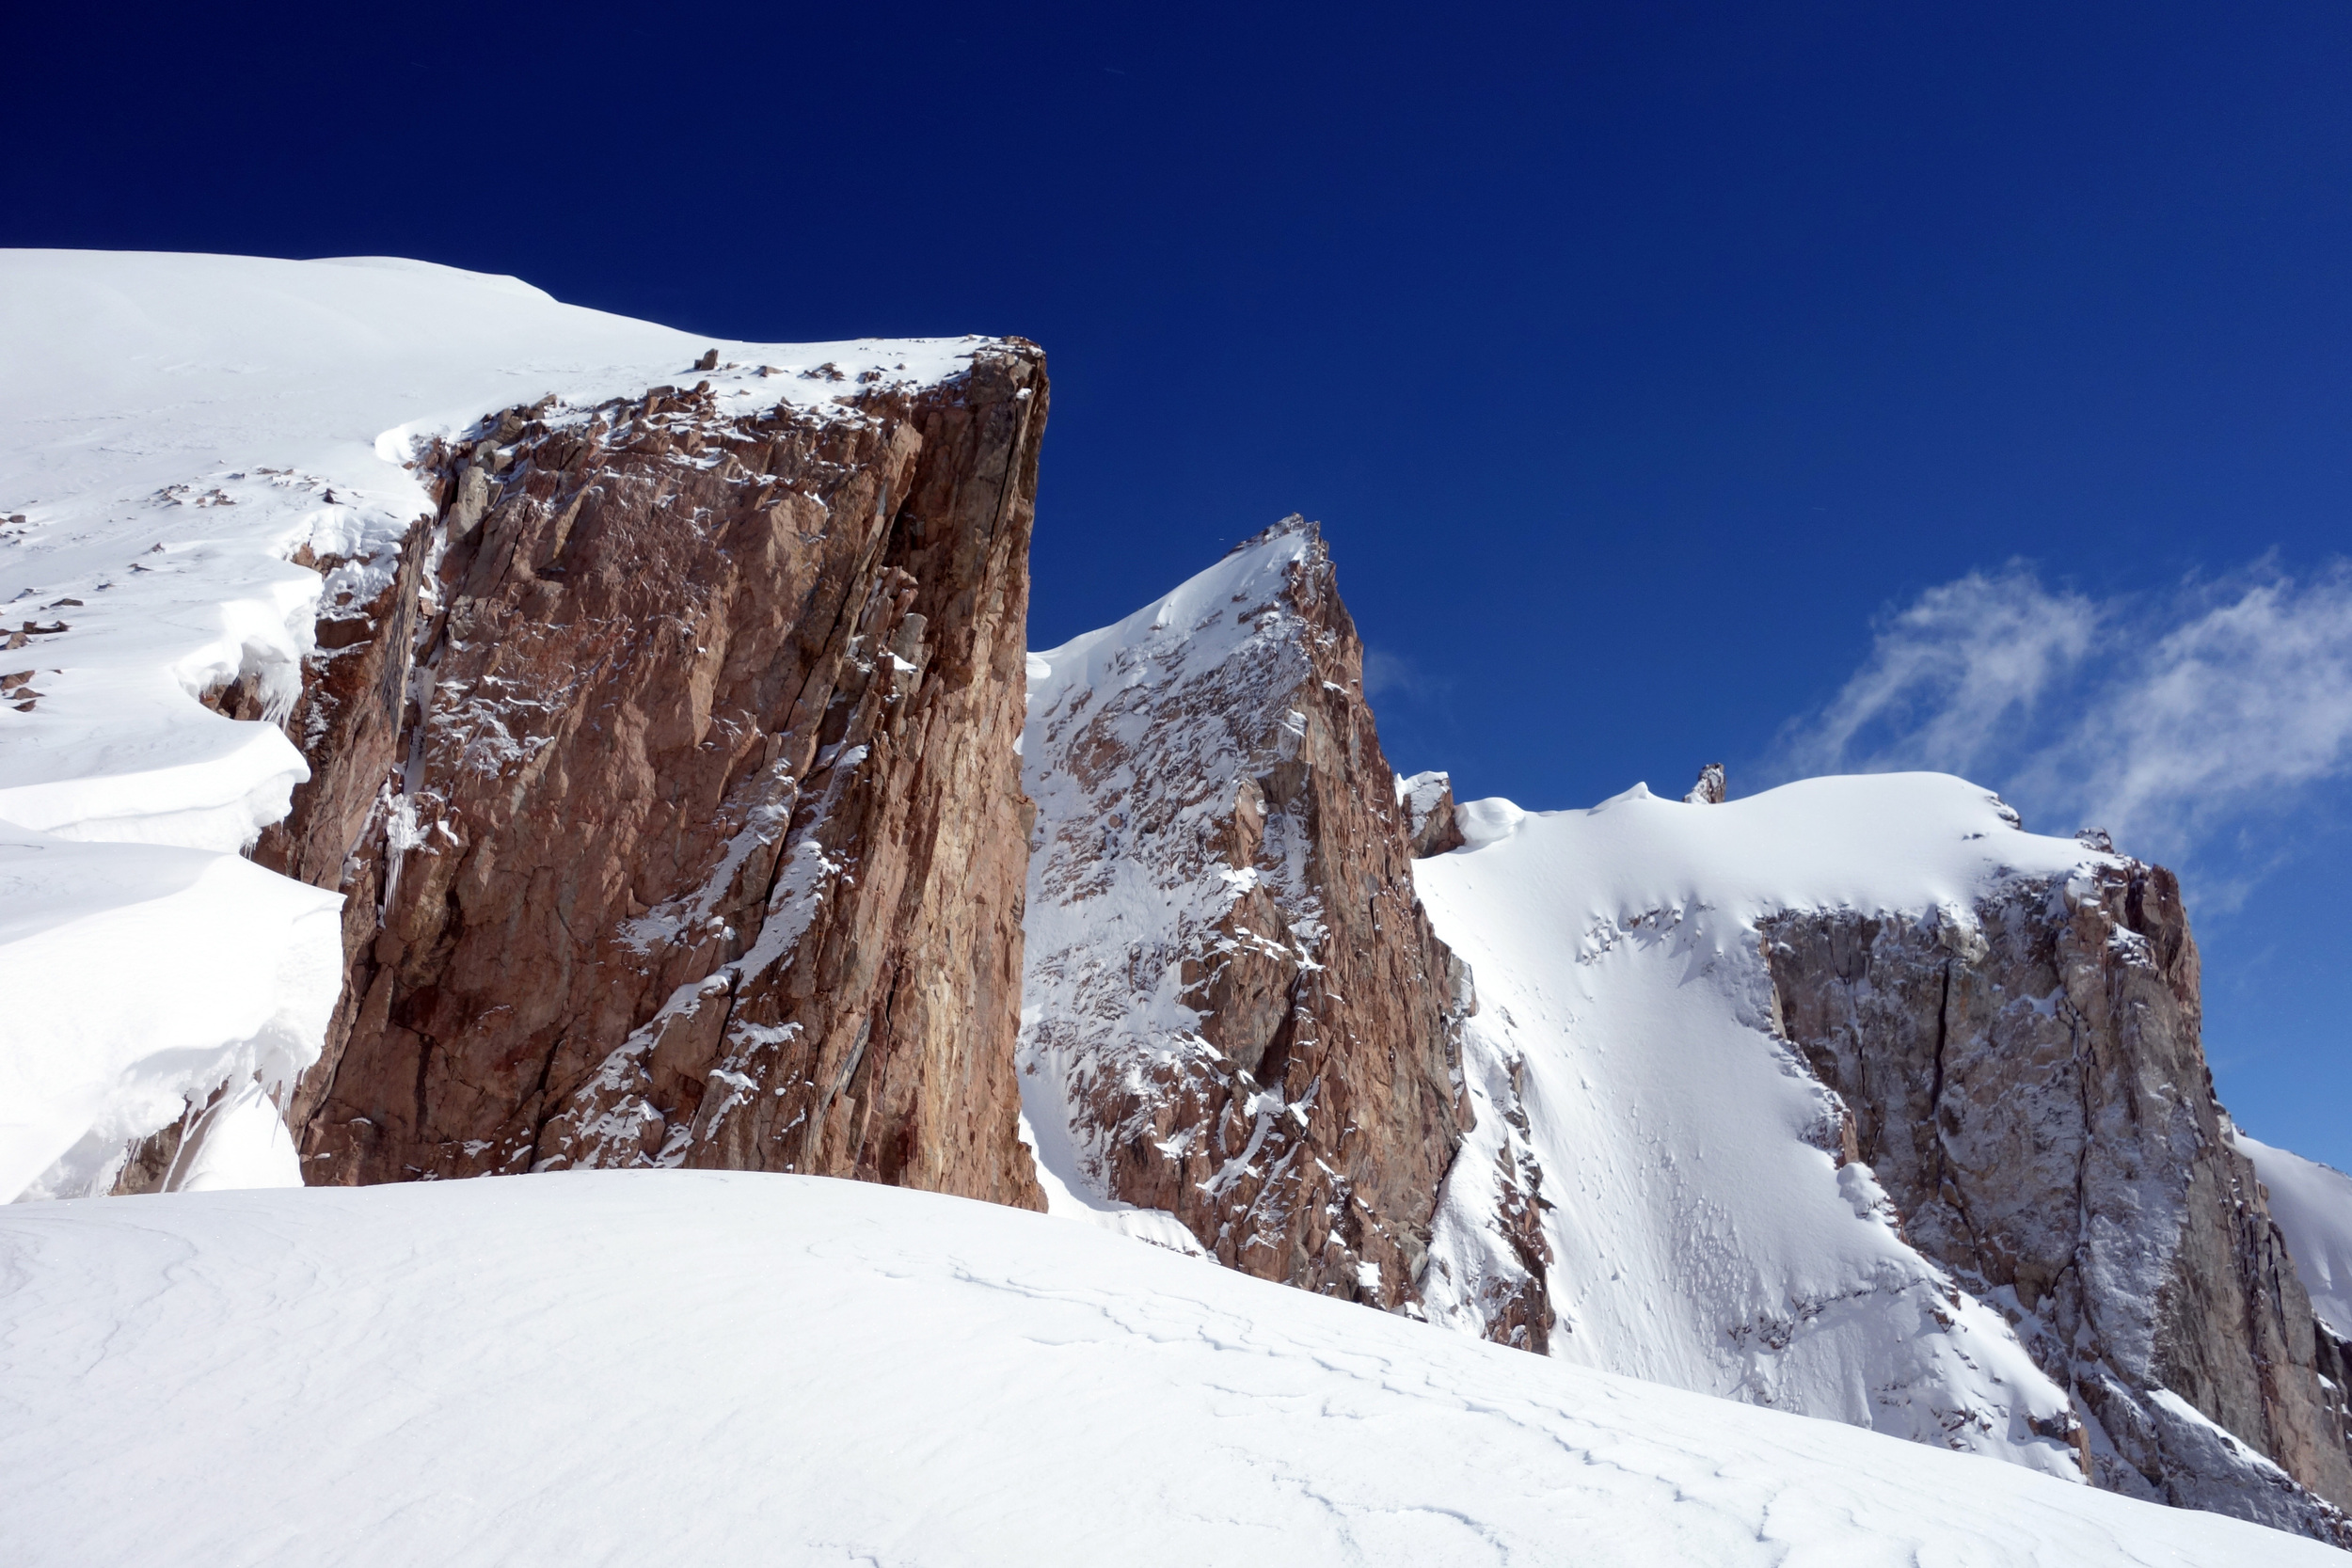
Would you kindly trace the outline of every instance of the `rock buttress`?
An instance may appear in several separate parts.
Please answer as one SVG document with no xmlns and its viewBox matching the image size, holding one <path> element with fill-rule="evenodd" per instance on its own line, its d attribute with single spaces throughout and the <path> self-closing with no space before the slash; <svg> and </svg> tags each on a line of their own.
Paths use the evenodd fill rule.
<svg viewBox="0 0 2352 1568">
<path fill-rule="evenodd" d="M 2228 1513 L 2352 1545 L 2338 1506 L 2352 1500 L 2340 1383 L 2330 1387 L 2312 1310 L 2249 1162 L 2229 1145 L 2200 1040 L 2199 960 L 2174 876 L 2161 867 L 2101 857 L 2069 879 L 2017 881 L 1971 911 L 1949 909 L 1915 918 L 1791 912 L 1765 923 L 1763 940 L 1785 1030 L 1851 1110 L 1853 1148 L 1900 1206 L 1909 1241 L 2010 1313 L 2027 1351 L 2076 1402 L 2091 1479 L 2128 1495 Z"/>
<path fill-rule="evenodd" d="M 1016 340 L 980 348 L 968 373 L 943 385 L 854 388 L 827 405 L 730 413 L 709 391 L 663 388 L 592 411 L 518 407 L 438 453 L 443 507 L 402 565 L 430 618 L 411 627 L 398 597 L 347 634 L 350 670 L 314 682 L 297 717 L 315 776 L 262 858 L 350 896 L 344 1010 L 292 1110 L 310 1181 L 349 1183 L 592 1165 L 683 1164 L 855 1176 L 1036 1208 L 1043 1201 L 1018 1133 L 1015 1077 L 1026 805 L 1018 778 L 1027 551 L 1047 392 L 1041 355 Z"/>
<path fill-rule="evenodd" d="M 1126 622 L 1038 657 L 1025 742 L 1027 784 L 1041 807 L 1032 863 L 1023 1068 L 1032 1120 L 1070 1157 L 1065 1178 L 1098 1196 L 1173 1214 L 1219 1261 L 1259 1276 L 1393 1309 L 1417 1303 L 1434 1208 L 1467 1120 L 1454 1008 L 1470 995 L 1460 966 L 1435 935 L 1413 890 L 1408 828 L 1361 689 L 1361 648 L 1315 527 L 1295 517 L 1239 547 L 1222 563 Z"/>
</svg>

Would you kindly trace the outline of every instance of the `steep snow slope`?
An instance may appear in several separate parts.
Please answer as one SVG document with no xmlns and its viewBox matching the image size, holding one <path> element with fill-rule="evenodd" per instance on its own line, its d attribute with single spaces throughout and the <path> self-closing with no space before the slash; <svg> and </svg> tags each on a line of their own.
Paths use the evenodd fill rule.
<svg viewBox="0 0 2352 1568">
<path fill-rule="evenodd" d="M 691 370 L 708 340 L 559 303 L 519 281 L 379 258 L 314 263 L 210 256 L 0 251 L 0 865 L 11 918 L 0 931 L 0 1073 L 14 1089 L 0 1111 L 0 1197 L 105 1190 L 123 1135 L 161 1126 L 230 1079 L 282 1081 L 316 1054 L 342 966 L 333 895 L 265 884 L 191 857 L 230 856 L 283 814 L 308 765 L 276 722 L 237 722 L 210 707 L 230 691 L 268 720 L 291 711 L 322 604 L 369 600 L 389 581 L 402 538 L 433 505 L 409 462 L 420 441 L 469 427 L 485 412 L 552 393 L 564 408 L 704 374 L 727 409 L 831 405 L 844 384 L 938 381 L 969 362 L 977 340 L 771 347 L 722 344 L 722 369 Z M 233 1094 L 216 1121 L 275 1114 L 250 1097 Z M 166 847 L 159 852 L 58 847 L 62 841 Z M 140 985 L 122 990 L 126 952 L 136 952 Z M 201 968 L 194 991 L 165 982 Z"/>
<path fill-rule="evenodd" d="M 789 1177 L 644 1172 L 307 1192 L 217 1193 L 19 1207 L 0 1215 L 1 1538 L 22 1568 L 167 1560 L 176 1564 L 689 1564 L 1437 1563 L 2003 1565 L 2083 1568 L 2339 1562 L 2327 1549 L 2231 1520 L 2159 1510 L 2006 1466 L 1551 1363 L 1005 1209 L 849 1182 Z"/>
<path fill-rule="evenodd" d="M 1473 1327 L 1488 1281 L 1520 1266 L 1493 1224 L 1497 1173 L 1528 1157 L 1541 1169 L 1555 1357 L 2008 1459 L 2078 1480 L 2069 1400 L 2031 1361 L 1999 1315 L 1967 1295 L 1905 1242 L 1868 1167 L 1841 1162 L 1843 1109 L 1779 1037 L 1755 922 L 1769 911 L 1805 907 L 1970 908 L 1979 887 L 2006 869 L 2065 871 L 2087 854 L 2075 843 L 2027 836 L 1982 789 L 1939 775 L 1820 779 L 1721 806 L 1664 800 L 1639 786 L 1591 810 L 1530 814 L 1502 800 L 1470 802 L 1456 813 L 1468 847 L 1415 863 L 1418 884 L 1440 935 L 1470 967 L 1479 997 L 1464 1049 L 1479 1122 L 1450 1182 L 1434 1245 L 1431 1311 Z"/>
<path fill-rule="evenodd" d="M 2335 1168 L 2263 1143 L 2237 1129 L 2232 1136 L 2236 1148 L 2251 1160 L 2268 1195 L 2270 1212 L 2283 1234 L 2319 1321 L 2339 1339 L 2352 1340 L 2352 1177 Z"/>
</svg>

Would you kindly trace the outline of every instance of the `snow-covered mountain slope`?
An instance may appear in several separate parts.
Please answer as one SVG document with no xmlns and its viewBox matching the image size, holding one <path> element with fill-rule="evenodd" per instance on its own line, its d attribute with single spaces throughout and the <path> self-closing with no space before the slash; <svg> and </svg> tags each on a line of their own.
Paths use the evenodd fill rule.
<svg viewBox="0 0 2352 1568">
<path fill-rule="evenodd" d="M 2342 1400 L 2257 1205 L 2236 1218 L 2196 1032 L 2195 952 L 2170 876 L 2090 844 L 2030 835 L 1981 787 L 1934 775 L 1817 780 L 1728 805 L 1720 766 L 1678 802 L 1637 789 L 1593 811 L 1530 815 L 1502 800 L 1457 806 L 1443 774 L 1375 781 L 1355 638 L 1319 536 L 1294 518 L 1116 626 L 1032 657 L 1024 782 L 1039 807 L 1027 900 L 1022 1080 L 1028 1123 L 1060 1205 L 1128 1232 L 1201 1244 L 1231 1265 L 1606 1369 L 1971 1450 L 2111 1488 L 2347 1541 Z M 1460 1071 L 1454 1116 L 1383 1115 L 1422 1042 L 1425 1085 Z M 1368 1169 L 1391 1180 L 1351 1229 Z M 1411 854 L 1419 896 L 1391 879 Z M 1436 1187 L 1395 1176 L 1443 1169 Z"/>
<path fill-rule="evenodd" d="M 2251 1160 L 2267 1193 L 2269 1211 L 2282 1231 L 2319 1321 L 2341 1341 L 2352 1341 L 2352 1175 L 2259 1141 L 2240 1130 L 2232 1130 L 2233 1146 Z"/>
<path fill-rule="evenodd" d="M 863 1184 L 783 1176 L 644 1171 L 326 1191 L 214 1193 L 18 1207 L 0 1214 L 1 1539 L 20 1568 L 131 1562 L 575 1568 L 575 1564 L 1283 1564 L 1881 1565 L 2230 1568 L 2341 1561 L 2328 1549 L 2225 1518 L 2170 1513 L 2007 1466 L 1545 1361 L 1016 1211 Z"/>
<path fill-rule="evenodd" d="M 1473 1327 L 1490 1278 L 1525 1268 L 1528 1250 L 1495 1224 L 1494 1172 L 1527 1164 L 1539 1172 L 1557 1356 L 2090 1474 L 2103 1486 L 2346 1542 L 2344 1402 L 2279 1237 L 2226 1148 L 2197 1037 L 2196 955 L 2170 876 L 2087 843 L 2030 835 L 1982 788 L 1939 774 L 1810 780 L 1731 802 L 1662 800 L 1639 787 L 1589 811 L 1529 814 L 1497 800 L 1456 810 L 1468 847 L 1415 867 L 1438 931 L 1472 968 L 1481 1003 L 1464 1049 L 1481 1116 L 1438 1225 L 1430 1307 Z"/>
<path fill-rule="evenodd" d="M 0 819 L 10 826 L 0 851 L 9 918 L 0 940 L 1 1072 L 13 1088 L 0 1110 L 0 1196 L 105 1191 L 122 1159 L 121 1138 L 166 1124 L 227 1083 L 259 1075 L 277 1086 L 319 1053 L 342 962 L 332 893 L 275 889 L 228 859 L 282 816 L 311 766 L 281 727 L 303 691 L 320 617 L 380 602 L 440 499 L 415 460 L 423 442 L 468 429 L 489 411 L 540 398 L 550 419 L 602 399 L 705 376 L 713 405 L 736 416 L 785 405 L 824 419 L 849 389 L 933 383 L 968 369 L 977 340 L 771 347 L 731 344 L 564 305 L 518 281 L 378 258 L 313 263 L 209 256 L 19 251 L 0 253 Z M 237 1116 L 276 1114 L 235 1092 L 195 1134 Z M 159 927 L 178 933 L 131 960 L 140 984 L 120 987 L 125 944 L 155 942 Z M 203 972 L 203 984 L 164 984 L 183 970 Z"/>
<path fill-rule="evenodd" d="M 1577 1363 L 2002 1457 L 2078 1480 L 2067 1396 L 2035 1367 L 2003 1321 L 1912 1249 L 1867 1165 L 1839 1163 L 1842 1108 L 1773 1030 L 1772 985 L 1756 944 L 1756 920 L 1788 906 L 1927 899 L 1966 907 L 1979 883 L 2017 859 L 2072 866 L 2078 845 L 2018 838 L 1982 792 L 1953 779 L 1901 777 L 1816 781 L 1723 807 L 1686 804 L 1635 789 L 1588 812 L 1526 813 L 1503 800 L 1470 801 L 1456 812 L 1469 847 L 1415 863 L 1418 885 L 1440 934 L 1471 967 L 1480 1006 L 1467 1027 L 1466 1059 L 1480 1115 L 1437 1224 L 1431 1311 L 1470 1323 L 1489 1275 L 1520 1266 L 1493 1226 L 1495 1174 L 1529 1154 L 1543 1172 L 1543 1232 L 1551 1248 L 1552 1354 Z"/>
<path fill-rule="evenodd" d="M 1910 1242 L 2009 1316 L 2037 1363 L 2074 1395 L 2097 1482 L 2131 1494 L 2266 1520 L 2352 1546 L 2345 1386 L 2250 1162 L 2232 1145 L 2201 1044 L 2200 961 L 2178 880 L 2169 870 L 2109 853 L 2105 834 L 2088 832 L 2084 863 L 2067 874 L 2004 877 L 1970 908 L 1792 908 L 1759 923 L 1783 1031 L 1852 1115 L 1853 1148 L 1897 1201 Z"/>
</svg>

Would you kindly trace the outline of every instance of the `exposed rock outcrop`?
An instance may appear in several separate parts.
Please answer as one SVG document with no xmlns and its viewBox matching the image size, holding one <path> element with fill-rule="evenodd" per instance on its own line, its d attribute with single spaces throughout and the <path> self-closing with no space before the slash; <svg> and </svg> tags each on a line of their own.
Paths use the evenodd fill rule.
<svg viewBox="0 0 2352 1568">
<path fill-rule="evenodd" d="M 1416 859 L 1448 852 L 1467 843 L 1455 816 L 1455 803 L 1449 774 L 1442 771 L 1426 771 L 1408 778 L 1398 778 L 1396 785 L 1399 803 L 1406 814 L 1409 849 Z"/>
<path fill-rule="evenodd" d="M 1727 797 L 1727 777 L 1724 766 L 1720 763 L 1709 763 L 1703 768 L 1693 786 L 1683 798 L 1686 803 L 1700 804 L 1722 804 Z"/>
<path fill-rule="evenodd" d="M 1237 548 L 1222 562 L 1125 621 L 1034 658 L 1025 776 L 1041 810 L 1031 868 L 1023 1062 L 1029 1114 L 1073 1160 L 1063 1179 L 1099 1197 L 1173 1213 L 1219 1261 L 1254 1275 L 1393 1309 L 1417 1301 L 1438 1190 L 1467 1123 L 1454 1022 L 1470 1003 L 1466 975 L 1432 932 L 1411 880 L 1412 832 L 1361 692 L 1361 648 L 1316 527 L 1294 516 Z"/>
<path fill-rule="evenodd" d="M 517 407 L 431 458 L 442 472 L 442 515 L 414 534 L 382 602 L 332 611 L 294 726 L 315 775 L 257 852 L 269 864 L 349 895 L 344 1007 L 293 1110 L 310 1181 L 353 1182 L 647 1163 L 844 1174 L 1039 1208 L 1010 1066 L 1018 1020 L 1025 802 L 1017 775 L 1028 542 L 1047 390 L 1041 354 L 1010 340 L 979 348 L 967 373 L 940 385 L 869 385 L 826 405 L 735 413 L 710 391 L 663 388 L 591 410 Z"/>
<path fill-rule="evenodd" d="M 2036 1361 L 2072 1394 L 2086 1424 L 2087 1465 L 2099 1484 L 2135 1496 L 2226 1513 L 2352 1545 L 2340 1505 L 2352 1501 L 2341 1361 L 2315 1333 L 2312 1308 L 2247 1159 L 2230 1146 L 2200 1043 L 2199 960 L 2174 877 L 2163 868 L 2101 856 L 2070 878 L 2020 879 L 1978 905 L 1895 917 L 1791 912 L 1764 924 L 1764 943 L 1785 1030 L 1851 1110 L 1857 1148 L 1901 1209 L 1909 1240 L 2009 1312 Z"/>
</svg>

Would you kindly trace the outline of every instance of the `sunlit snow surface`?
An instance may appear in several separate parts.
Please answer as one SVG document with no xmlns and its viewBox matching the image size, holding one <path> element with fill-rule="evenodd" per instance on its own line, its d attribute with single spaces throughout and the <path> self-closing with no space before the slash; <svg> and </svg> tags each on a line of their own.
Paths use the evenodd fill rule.
<svg viewBox="0 0 2352 1568">
<path fill-rule="evenodd" d="M 74 842 L 0 825 L 0 1197 L 71 1196 L 107 1177 L 132 1139 L 183 1117 L 185 1093 L 202 1095 L 227 1080 L 287 1082 L 312 1060 L 342 975 L 339 896 L 273 874 L 235 855 L 164 846 Z M 230 1171 L 275 1183 L 298 1184 L 298 1170 L 275 1103 L 240 1095 L 188 1147 L 220 1182 Z M 268 1150 L 274 1133 L 285 1157 L 230 1155 L 236 1147 Z"/>
<path fill-rule="evenodd" d="M 0 1540 L 15 1568 L 127 1562 L 580 1568 L 586 1564 L 1231 1564 L 1885 1565 L 2331 1564 L 2328 1548 L 2213 1515 L 2162 1510 L 1984 1461 L 1608 1376 L 1263 1283 L 1081 1225 L 900 1190 L 789 1176 L 631 1171 L 312 1192 L 214 1193 L 21 1206 L 0 1212 Z"/>
<path fill-rule="evenodd" d="M 1947 775 L 1909 774 L 1814 780 L 1721 805 L 1683 803 L 1636 788 L 1591 810 L 1530 814 L 1500 800 L 1462 807 L 1467 847 L 1416 863 L 1417 884 L 1438 933 L 1471 968 L 1479 1002 L 1464 1048 L 1479 1125 L 1448 1181 L 1426 1285 L 1434 1315 L 1471 1324 L 1480 1277 L 1503 1262 L 1491 1192 L 1514 1071 L 1543 1186 L 1557 1358 L 2080 1475 L 2071 1449 L 2028 1429 L 2069 1407 L 1994 1310 L 1961 1292 L 1887 1223 L 1891 1207 L 1866 1165 L 1836 1166 L 1836 1103 L 1776 1032 L 1756 920 L 1786 909 L 1939 910 L 1961 921 L 1991 882 L 2010 873 L 2065 874 L 2088 858 L 2080 844 L 2026 834 L 1985 790 Z"/>
<path fill-rule="evenodd" d="M 182 1097 L 256 1074 L 276 1082 L 314 1056 L 341 974 L 335 895 L 225 868 L 261 829 L 282 816 L 307 765 L 277 723 L 230 721 L 199 705 L 198 694 L 243 676 L 280 717 L 293 705 L 323 593 L 369 599 L 389 577 L 397 542 L 431 504 L 409 461 L 420 439 L 465 431 L 486 414 L 554 394 L 550 418 L 653 385 L 711 382 L 724 407 L 749 414 L 783 402 L 826 410 L 870 372 L 878 382 L 932 383 L 964 369 L 979 339 L 747 346 L 564 305 L 517 280 L 383 258 L 306 262 L 236 257 L 0 250 L 0 648 L 23 632 L 28 645 L 0 654 L 0 675 L 32 675 L 0 703 L 0 1198 L 103 1190 L 123 1139 L 177 1117 Z M 326 578 L 290 561 L 302 547 L 344 562 Z M 690 369 L 707 347 L 720 350 L 721 369 Z"/>
</svg>

